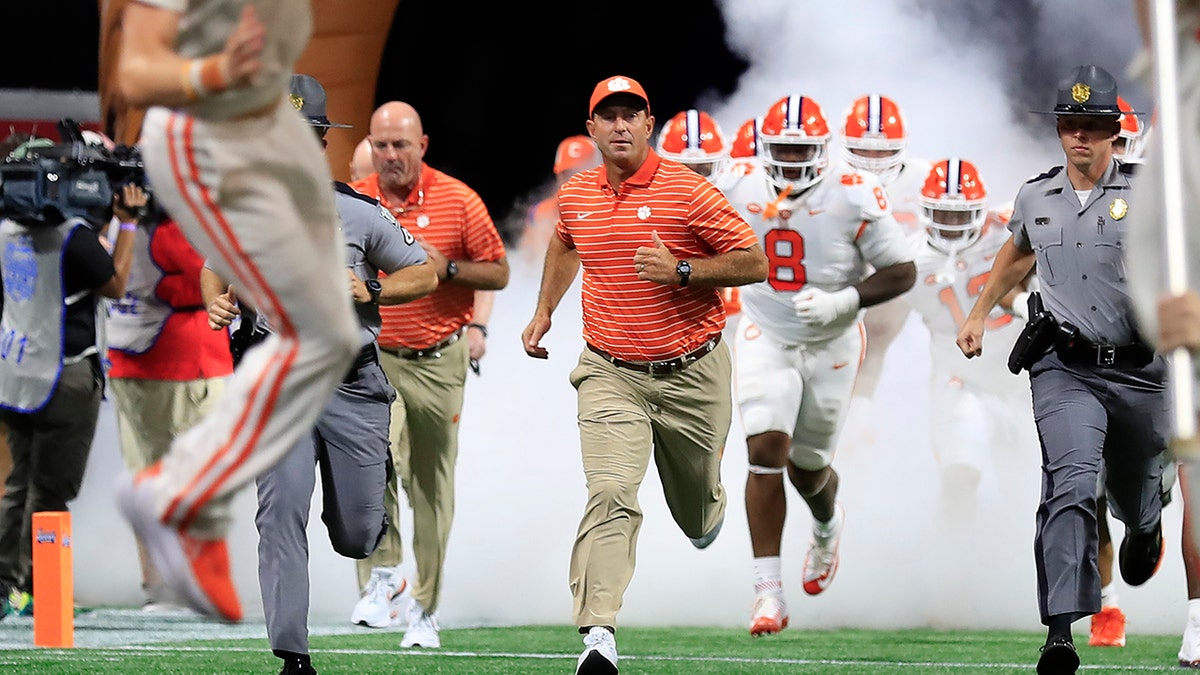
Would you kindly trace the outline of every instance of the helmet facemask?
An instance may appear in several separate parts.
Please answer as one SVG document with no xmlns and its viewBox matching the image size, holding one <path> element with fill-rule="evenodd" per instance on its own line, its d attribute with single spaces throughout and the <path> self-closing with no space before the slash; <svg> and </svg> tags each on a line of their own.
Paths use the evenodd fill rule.
<svg viewBox="0 0 1200 675">
<path fill-rule="evenodd" d="M 759 140 L 760 154 L 768 179 L 773 186 L 782 192 L 785 188 L 793 195 L 804 191 L 820 182 L 828 165 L 828 137 L 786 136 L 763 136 Z"/>
<path fill-rule="evenodd" d="M 934 200 L 922 197 L 921 204 L 920 220 L 925 227 L 929 243 L 937 249 L 950 254 L 959 252 L 969 247 L 979 239 L 987 217 L 986 206 L 984 200 L 970 200 L 949 198 Z"/>
</svg>

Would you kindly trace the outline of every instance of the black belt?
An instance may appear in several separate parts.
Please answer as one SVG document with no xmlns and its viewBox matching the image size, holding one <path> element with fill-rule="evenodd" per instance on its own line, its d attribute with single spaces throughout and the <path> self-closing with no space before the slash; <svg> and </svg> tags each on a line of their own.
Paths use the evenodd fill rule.
<svg viewBox="0 0 1200 675">
<path fill-rule="evenodd" d="M 586 343 L 588 349 L 615 366 L 655 376 L 666 375 L 683 370 L 716 348 L 721 339 L 721 334 L 717 334 L 711 339 L 705 342 L 700 348 L 673 359 L 668 360 L 647 362 L 629 361 L 618 358 L 596 347 L 590 343 Z"/>
<path fill-rule="evenodd" d="M 1075 363 L 1108 367 L 1142 367 L 1149 364 L 1154 359 L 1154 352 L 1139 343 L 1132 343 L 1124 345 L 1116 345 L 1104 343 L 1096 344 L 1082 338 L 1076 338 L 1070 345 L 1057 347 L 1057 352 L 1063 363 Z"/>
<path fill-rule="evenodd" d="M 373 342 L 364 346 L 360 351 L 351 367 L 343 379 L 344 384 L 352 383 L 357 381 L 359 371 L 363 368 L 378 363 L 376 346 Z"/>
<path fill-rule="evenodd" d="M 445 339 L 431 346 L 421 349 L 414 349 L 401 347 L 395 348 L 380 347 L 381 350 L 395 356 L 409 360 L 415 360 L 429 357 L 440 358 L 440 350 L 445 348 L 457 342 L 463 336 L 463 329 L 459 328 L 455 332 Z"/>
</svg>

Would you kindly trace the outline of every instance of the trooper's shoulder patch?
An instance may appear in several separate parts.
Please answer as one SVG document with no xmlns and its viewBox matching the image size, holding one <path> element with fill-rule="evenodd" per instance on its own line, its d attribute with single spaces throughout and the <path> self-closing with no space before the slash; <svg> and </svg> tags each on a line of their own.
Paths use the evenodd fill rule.
<svg viewBox="0 0 1200 675">
<path fill-rule="evenodd" d="M 1118 161 L 1119 169 L 1120 173 L 1131 176 L 1136 174 L 1136 173 L 1140 164 L 1128 162 Z"/>
<path fill-rule="evenodd" d="M 1056 175 L 1062 171 L 1063 166 L 1056 166 L 1026 181 L 1026 183 L 1033 183 L 1048 179 Z"/>
</svg>

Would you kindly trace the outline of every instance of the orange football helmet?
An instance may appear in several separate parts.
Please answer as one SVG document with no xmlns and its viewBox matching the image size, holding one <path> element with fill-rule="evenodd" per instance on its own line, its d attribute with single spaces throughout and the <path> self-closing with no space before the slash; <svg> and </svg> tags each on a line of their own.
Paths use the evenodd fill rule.
<svg viewBox="0 0 1200 675">
<path fill-rule="evenodd" d="M 757 156 L 758 139 L 763 118 L 759 117 L 747 119 L 738 129 L 729 152 L 731 158 L 743 158 Z"/>
<path fill-rule="evenodd" d="M 730 153 L 730 147 L 719 125 L 708 113 L 693 108 L 678 113 L 667 122 L 659 133 L 656 150 L 660 156 L 686 164 L 700 175 L 710 178 L 726 164 Z"/>
<path fill-rule="evenodd" d="M 1133 108 L 1124 98 L 1118 95 L 1117 99 L 1118 107 L 1123 113 L 1119 119 L 1121 127 L 1118 138 L 1113 145 L 1113 155 L 1127 162 L 1141 160 L 1144 150 L 1145 128 L 1137 115 L 1132 114 Z"/>
<path fill-rule="evenodd" d="M 885 185 L 892 181 L 901 171 L 907 142 L 906 128 L 900 108 L 892 99 L 876 94 L 869 94 L 855 100 L 848 111 L 842 131 L 842 152 L 845 163 L 852 168 L 877 175 Z"/>
<path fill-rule="evenodd" d="M 828 146 L 830 134 L 826 119 L 820 106 L 815 100 L 793 93 L 780 99 L 770 107 L 764 116 L 759 133 L 759 154 L 769 181 L 779 190 L 787 190 L 793 194 L 810 188 L 821 180 L 828 165 Z"/>
<path fill-rule="evenodd" d="M 953 157 L 934 162 L 921 191 L 920 202 L 922 207 L 919 217 L 926 230 L 929 243 L 940 250 L 950 252 L 964 249 L 979 239 L 987 216 L 987 191 L 976 168 L 970 161 Z"/>
</svg>

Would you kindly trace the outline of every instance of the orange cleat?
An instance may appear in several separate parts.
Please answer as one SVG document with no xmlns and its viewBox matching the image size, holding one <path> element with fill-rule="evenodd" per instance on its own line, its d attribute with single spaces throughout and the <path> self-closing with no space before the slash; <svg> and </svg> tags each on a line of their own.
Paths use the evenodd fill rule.
<svg viewBox="0 0 1200 675">
<path fill-rule="evenodd" d="M 116 492 L 119 507 L 150 554 L 153 563 L 167 585 L 175 590 L 188 606 L 199 613 L 231 622 L 240 622 L 243 612 L 232 580 L 227 547 L 224 539 L 214 540 L 199 539 L 161 522 L 154 509 L 152 487 L 153 476 L 144 471 L 135 478 L 126 472 L 119 480 Z"/>
<path fill-rule="evenodd" d="M 1092 615 L 1091 620 L 1089 646 L 1104 647 L 1124 647 L 1126 643 L 1125 629 L 1126 625 L 1126 618 L 1121 609 L 1116 606 L 1103 607 L 1100 612 Z"/>
<path fill-rule="evenodd" d="M 750 634 L 755 637 L 770 634 L 778 633 L 788 626 L 789 618 L 784 601 L 776 595 L 767 594 L 758 596 L 755 603 L 750 628 Z"/>
</svg>

